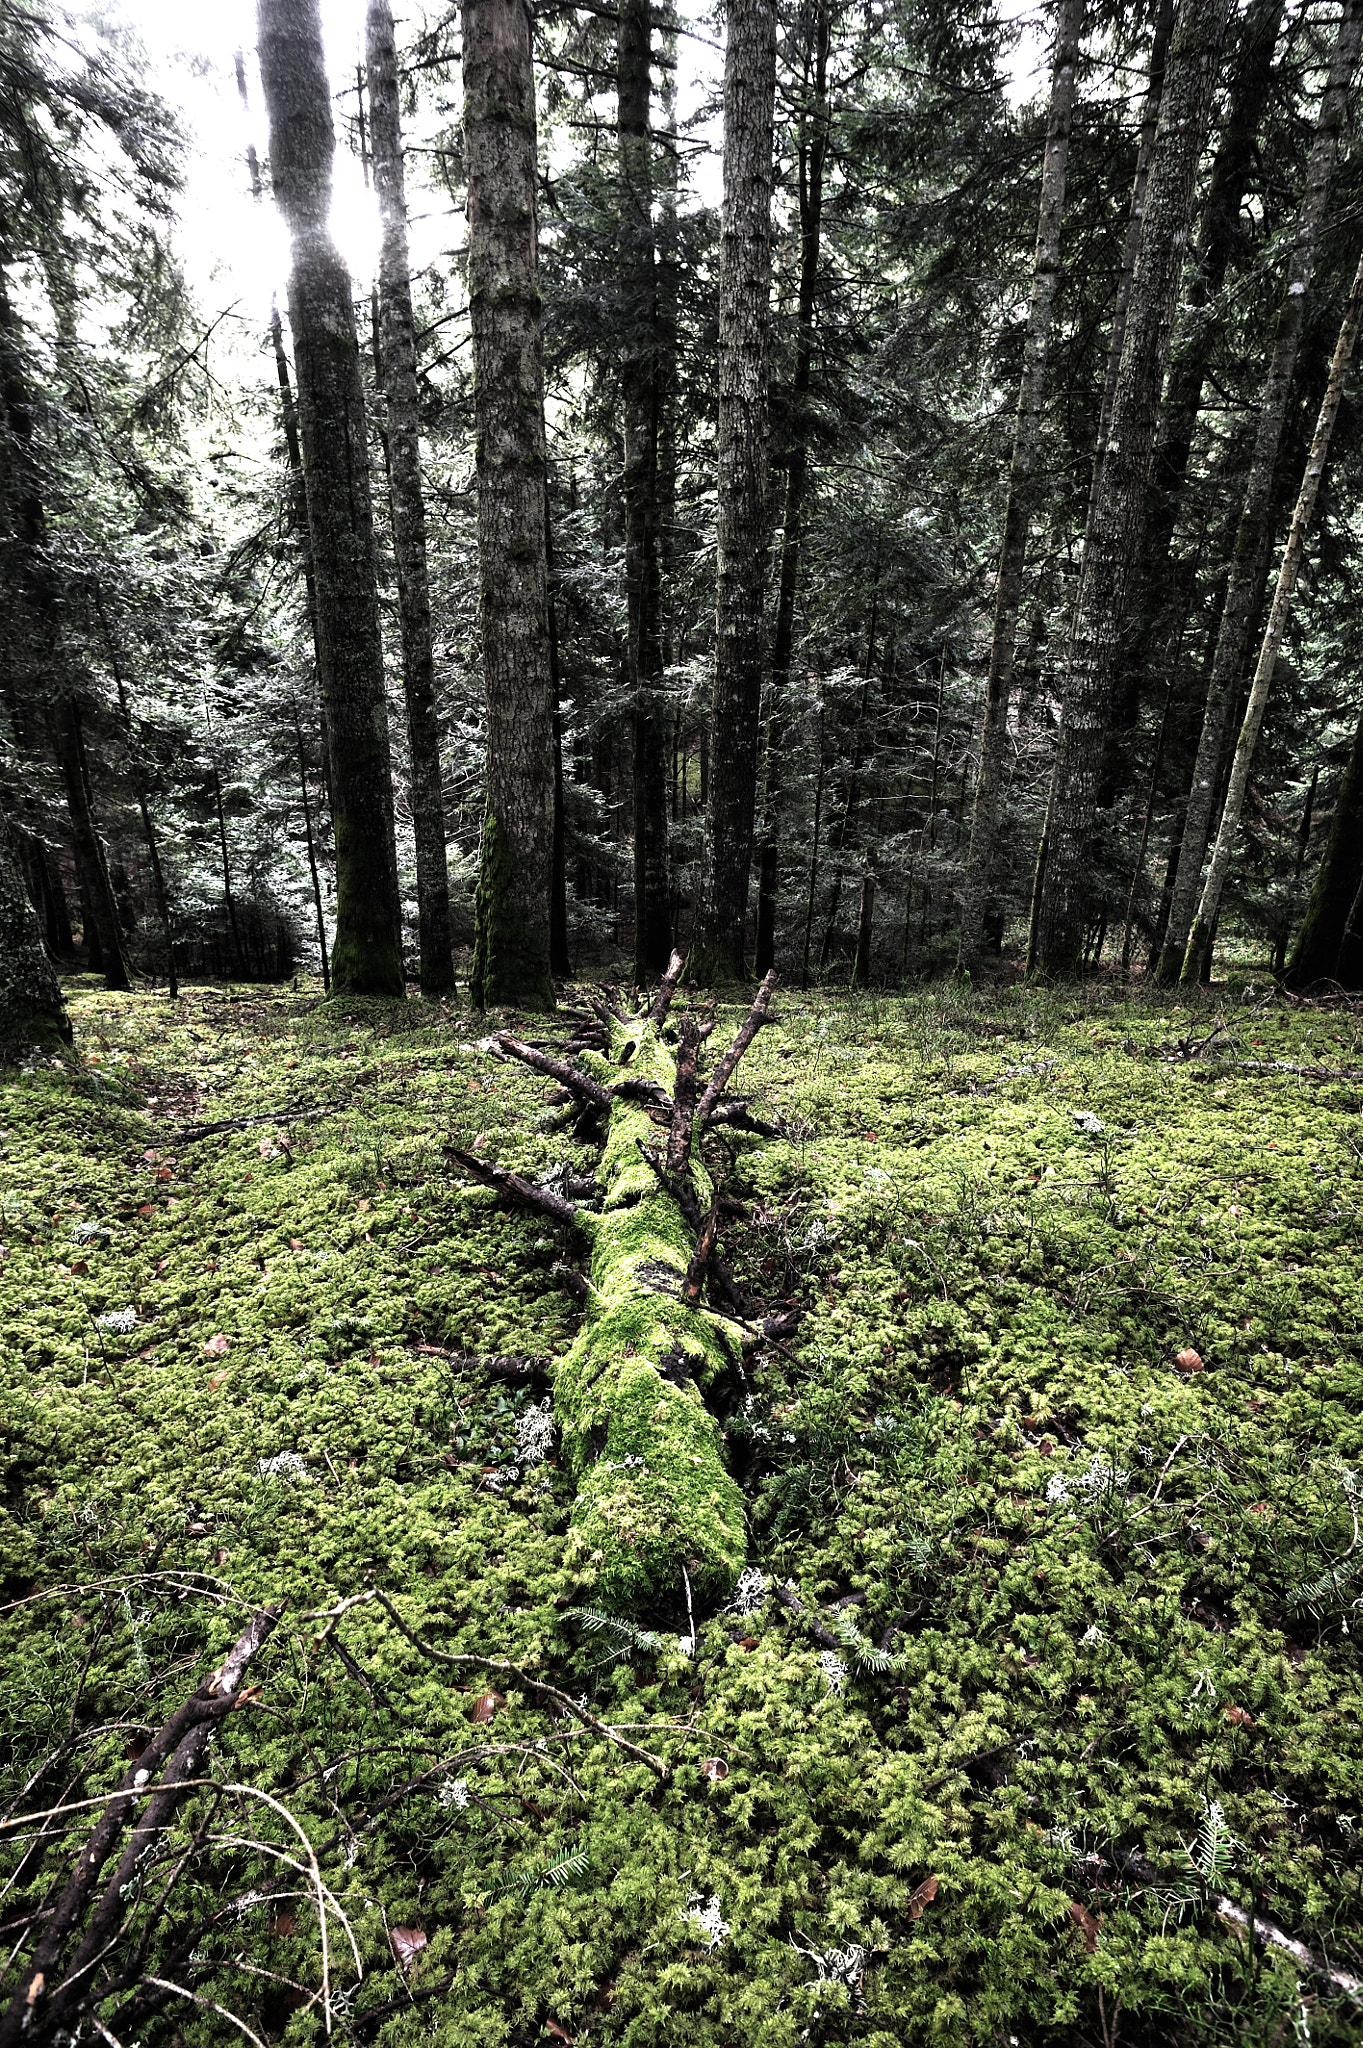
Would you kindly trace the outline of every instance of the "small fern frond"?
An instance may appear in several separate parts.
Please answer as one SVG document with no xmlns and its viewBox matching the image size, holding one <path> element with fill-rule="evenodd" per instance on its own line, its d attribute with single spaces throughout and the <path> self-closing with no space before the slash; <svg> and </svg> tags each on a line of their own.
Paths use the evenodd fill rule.
<svg viewBox="0 0 1363 2048">
<path fill-rule="evenodd" d="M 1315 1613 L 1319 1607 L 1339 1598 L 1363 1572 L 1363 1552 L 1356 1556 L 1332 1566 L 1316 1580 L 1292 1589 L 1288 1595 L 1288 1606 L 1295 1610 L 1305 1609 Z"/>
<path fill-rule="evenodd" d="M 481 1900 L 485 1904 L 507 1896 L 527 1897 L 540 1890 L 562 1891 L 587 1873 L 591 1867 L 591 1857 L 587 1851 L 579 1851 L 542 1866 L 508 1873 L 482 1892 Z"/>
<path fill-rule="evenodd" d="M 563 1618 L 578 1619 L 589 1633 L 607 1632 L 615 1635 L 631 1646 L 648 1651 L 657 1650 L 661 1640 L 656 1632 L 641 1629 L 627 1619 L 588 1607 L 570 1607 L 563 1610 Z"/>
</svg>

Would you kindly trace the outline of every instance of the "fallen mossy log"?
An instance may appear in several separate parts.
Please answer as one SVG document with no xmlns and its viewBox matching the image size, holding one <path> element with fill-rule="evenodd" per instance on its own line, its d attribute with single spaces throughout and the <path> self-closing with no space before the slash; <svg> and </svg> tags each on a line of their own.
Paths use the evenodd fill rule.
<svg viewBox="0 0 1363 2048">
<path fill-rule="evenodd" d="M 746 1518 L 741 1493 L 726 1467 L 721 1426 L 704 1401 L 706 1389 L 741 1366 L 743 1350 L 762 1340 L 767 1330 L 703 1302 L 706 1287 L 722 1286 L 713 1252 L 720 1200 L 701 1150 L 709 1125 L 742 1126 L 721 1099 L 735 1067 L 765 1017 L 776 977 L 768 974 L 736 1039 L 704 1083 L 696 1070 L 706 1028 L 687 1015 L 671 1044 L 664 1032 L 682 961 L 675 953 L 652 1008 L 630 1017 L 599 1007 L 604 1051 L 580 1047 L 575 1062 L 551 1061 L 506 1034 L 498 1042 L 502 1055 L 521 1059 L 606 1119 L 597 1179 L 603 1191 L 599 1209 L 588 1209 L 464 1151 L 451 1154 L 469 1174 L 591 1239 L 590 1279 L 576 1288 L 585 1304 L 585 1326 L 553 1375 L 554 1406 L 566 1462 L 578 1485 L 572 1525 L 580 1543 L 599 1563 L 599 1597 L 626 1609 L 676 1601 L 686 1579 L 702 1598 L 725 1598 L 737 1580 L 746 1552 Z M 792 1328 L 790 1313 L 772 1320 L 771 1341 Z"/>
</svg>

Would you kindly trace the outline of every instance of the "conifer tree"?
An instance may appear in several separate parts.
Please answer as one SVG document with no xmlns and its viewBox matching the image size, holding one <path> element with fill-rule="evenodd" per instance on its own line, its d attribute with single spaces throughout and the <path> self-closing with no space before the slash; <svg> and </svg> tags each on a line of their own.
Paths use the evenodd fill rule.
<svg viewBox="0 0 1363 2048">
<path fill-rule="evenodd" d="M 434 669 L 433 643 L 419 437 L 416 345 L 411 288 L 396 46 L 390 0 L 369 0 L 366 18 L 366 57 L 369 98 L 369 136 L 381 222 L 378 288 L 380 315 L 380 372 L 387 427 L 386 444 L 411 770 L 411 799 L 416 863 L 420 984 L 423 995 L 436 998 L 454 990 L 449 889 Z"/>
<path fill-rule="evenodd" d="M 550 945 L 554 802 L 553 699 L 549 643 L 545 503 L 546 464 L 536 210 L 536 127 L 530 15 L 526 0 L 463 0 L 464 138 L 468 180 L 468 276 L 474 364 L 475 449 L 478 486 L 479 618 L 486 712 L 487 795 L 477 892 L 473 995 L 478 1005 L 511 1004 L 530 1009 L 554 1008 Z"/>
<path fill-rule="evenodd" d="M 390 761 L 364 403 L 350 279 L 328 229 L 334 140 L 318 0 L 258 0 L 259 56 L 270 129 L 273 189 L 292 241 L 289 301 L 298 389 L 298 409 L 319 636 L 326 658 L 320 665 L 329 737 L 332 811 L 336 844 L 337 916 L 330 971 L 336 993 L 402 996 L 404 987 Z"/>
<path fill-rule="evenodd" d="M 1201 874 L 1219 786 L 1226 731 L 1239 687 L 1272 540 L 1272 507 L 1275 475 L 1315 266 L 1319 236 L 1348 109 L 1348 93 L 1363 42 L 1363 0 L 1344 0 L 1334 53 L 1321 102 L 1258 414 L 1255 441 L 1230 564 L 1199 741 L 1188 791 L 1167 931 L 1156 974 L 1165 983 L 1180 978 L 1201 886 Z"/>
<path fill-rule="evenodd" d="M 1206 881 L 1189 936 L 1180 978 L 1186 984 L 1202 979 L 1220 910 L 1221 895 L 1241 816 L 1252 761 L 1305 550 L 1306 539 L 1343 394 L 1343 387 L 1363 309 L 1363 261 L 1361 257 L 1342 323 L 1299 491 L 1242 723 L 1230 769 L 1220 823 Z"/>
<path fill-rule="evenodd" d="M 732 0 L 727 10 L 724 94 L 724 181 L 719 292 L 717 600 L 709 798 L 706 812 L 700 907 L 688 966 L 696 979 L 709 983 L 741 978 L 754 829 L 764 648 L 767 432 L 776 25 L 773 0 Z"/>
<path fill-rule="evenodd" d="M 72 1036 L 60 985 L 44 944 L 38 918 L 22 878 L 8 818 L 0 808 L 0 1064 L 41 1044 L 55 1039 L 69 1044 Z"/>
<path fill-rule="evenodd" d="M 617 118 L 621 206 L 621 275 L 625 296 L 626 355 L 622 375 L 625 541 L 634 797 L 635 981 L 641 986 L 664 969 L 672 951 L 665 760 L 659 511 L 660 343 L 650 108 L 652 12 L 650 0 L 620 0 L 617 54 Z"/>
<path fill-rule="evenodd" d="M 1158 401 L 1194 195 L 1196 174 L 1215 82 L 1226 0 L 1184 0 L 1170 51 L 1111 418 L 1097 497 L 1091 507 L 1069 646 L 1063 713 L 1036 872 L 1029 967 L 1050 974 L 1069 974 L 1080 968 L 1115 672 L 1125 614 L 1131 565 L 1143 528 Z"/>
<path fill-rule="evenodd" d="M 968 972 L 978 960 L 994 867 L 998 801 L 1008 708 L 1040 440 L 1048 347 L 1060 258 L 1060 240 L 1069 142 L 1084 8 L 1083 0 L 1061 0 L 1056 22 L 1056 45 L 1031 296 L 1000 556 L 971 839 L 964 883 L 958 965 Z"/>
</svg>

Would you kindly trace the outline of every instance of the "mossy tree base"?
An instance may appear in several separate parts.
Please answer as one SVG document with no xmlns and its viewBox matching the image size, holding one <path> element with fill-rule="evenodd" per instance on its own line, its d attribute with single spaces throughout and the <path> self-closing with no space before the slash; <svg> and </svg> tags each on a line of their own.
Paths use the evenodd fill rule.
<svg viewBox="0 0 1363 2048">
<path fill-rule="evenodd" d="M 603 1012 L 602 1049 L 579 1052 L 576 1068 L 551 1063 L 570 1091 L 607 1119 L 599 1178 L 605 1191 L 599 1213 L 585 1210 L 463 1152 L 459 1162 L 515 1199 L 542 1208 L 590 1237 L 592 1252 L 585 1327 L 555 1373 L 554 1401 L 566 1461 L 579 1486 L 572 1524 L 580 1544 L 599 1562 L 599 1596 L 617 1608 L 637 1610 L 681 1596 L 685 1577 L 700 1596 L 723 1599 L 738 1579 L 747 1547 L 742 1495 L 726 1467 L 720 1424 L 704 1403 L 705 1390 L 734 1368 L 742 1352 L 742 1325 L 700 1301 L 714 1241 L 715 1187 L 700 1152 L 707 1124 L 742 1120 L 742 1104 L 721 1103 L 722 1092 L 765 1012 L 775 978 L 769 975 L 743 1028 L 702 1091 L 695 1069 L 701 1033 L 692 1019 L 684 1019 L 676 1045 L 664 1036 L 667 1014 L 682 964 L 675 953 L 653 1009 L 631 1017 Z M 505 1035 L 502 1049 L 543 1070 L 551 1064 Z"/>
</svg>

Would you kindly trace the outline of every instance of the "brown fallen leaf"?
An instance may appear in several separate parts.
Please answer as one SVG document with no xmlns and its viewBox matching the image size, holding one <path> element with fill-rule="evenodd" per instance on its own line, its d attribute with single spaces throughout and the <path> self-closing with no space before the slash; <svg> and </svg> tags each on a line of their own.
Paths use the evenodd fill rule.
<svg viewBox="0 0 1363 2048">
<path fill-rule="evenodd" d="M 395 1926 L 390 1930 L 390 1939 L 396 1960 L 405 1972 L 409 1972 L 416 1958 L 428 1944 L 428 1938 L 424 1930 L 418 1928 Z"/>
<path fill-rule="evenodd" d="M 1086 1949 L 1091 1954 L 1096 1951 L 1100 1930 L 1100 1923 L 1078 1902 L 1070 1901 L 1067 1908 L 1069 1916 L 1080 1932 Z"/>
<path fill-rule="evenodd" d="M 371 1207 L 371 1201 L 367 1198 L 360 1198 L 357 1203 L 357 1210 L 361 1212 L 365 1212 L 369 1211 Z"/>
<path fill-rule="evenodd" d="M 305 1249 L 304 1241 L 292 1237 L 289 1242 L 292 1250 L 297 1251 L 301 1251 Z"/>
<path fill-rule="evenodd" d="M 222 1386 L 228 1377 L 228 1372 L 224 1371 L 211 1375 L 206 1383 L 208 1391 L 215 1392 Z"/>
<path fill-rule="evenodd" d="M 494 1691 L 490 1690 L 480 1695 L 475 1701 L 471 1719 L 476 1723 L 484 1723 L 490 1721 L 497 1708 L 505 1703 L 504 1697 Z"/>
<path fill-rule="evenodd" d="M 1200 1355 L 1195 1349 L 1188 1347 L 1175 1354 L 1175 1363 L 1179 1370 L 1189 1374 L 1204 1371 L 1204 1363 Z"/>
<path fill-rule="evenodd" d="M 911 1920 L 917 1920 L 922 1914 L 927 1905 L 931 1903 L 938 1891 L 939 1881 L 935 1875 L 930 1875 L 913 1892 L 908 1902 L 908 1913 Z"/>
<path fill-rule="evenodd" d="M 296 1924 L 295 1917 L 291 1911 L 284 1909 L 268 1924 L 268 1932 L 271 1938 L 286 1939 L 294 1933 Z"/>
<path fill-rule="evenodd" d="M 709 1779 L 715 1782 L 720 1782 L 729 1776 L 729 1766 L 723 1759 L 715 1758 L 705 1759 L 701 1766 L 702 1773 Z"/>
<path fill-rule="evenodd" d="M 548 2019 L 545 2023 L 545 2030 L 557 2039 L 570 2043 L 575 2039 L 562 2026 L 552 2019 Z"/>
<path fill-rule="evenodd" d="M 203 1349 L 206 1354 L 214 1356 L 221 1356 L 229 1347 L 230 1339 L 222 1333 L 217 1333 L 205 1343 Z"/>
<path fill-rule="evenodd" d="M 1232 1704 L 1225 1709 L 1225 1719 L 1234 1725 L 1251 1728 L 1255 1725 L 1253 1716 L 1245 1709 L 1237 1705 Z"/>
</svg>

